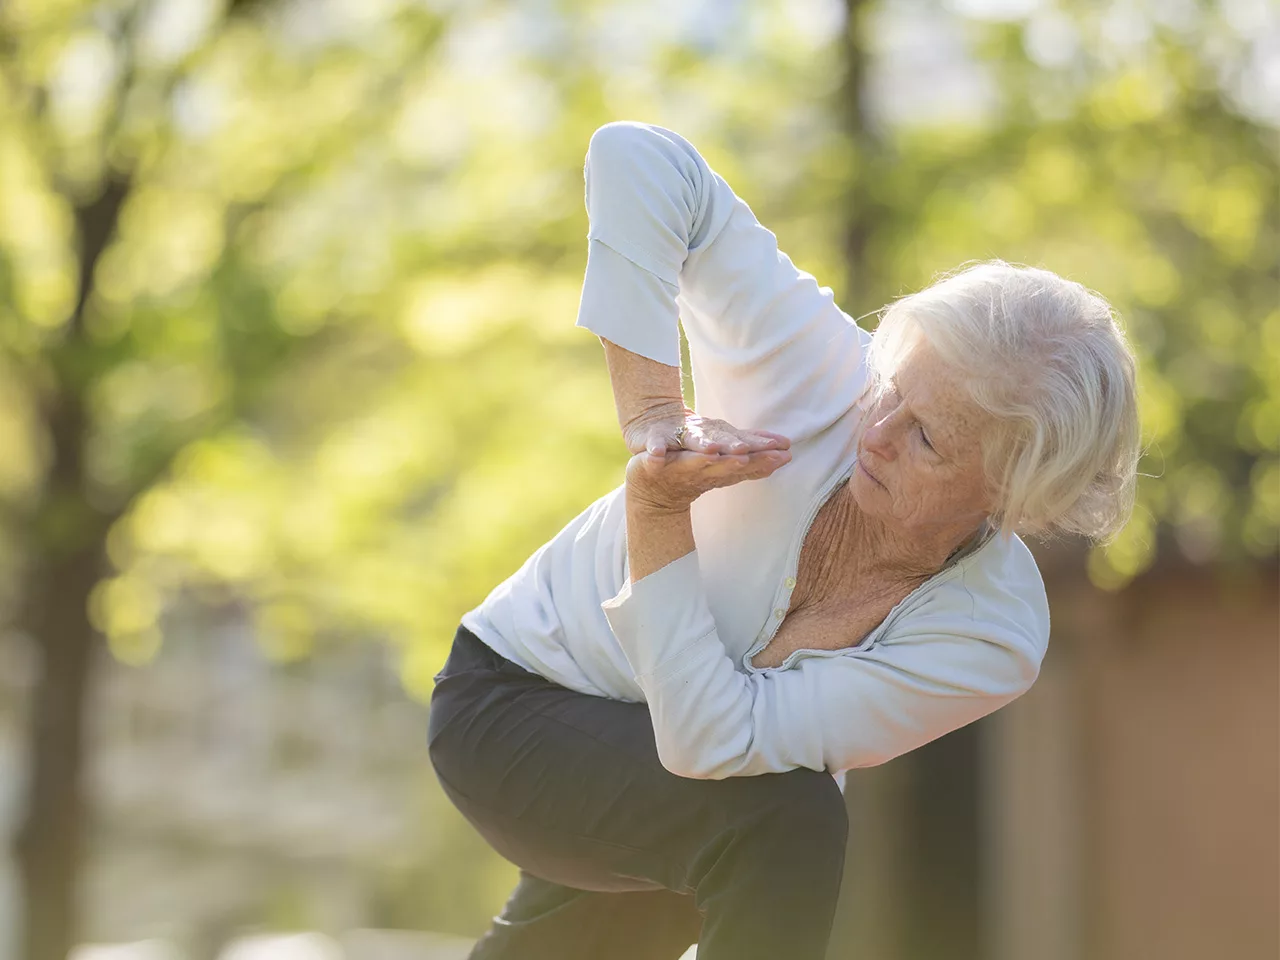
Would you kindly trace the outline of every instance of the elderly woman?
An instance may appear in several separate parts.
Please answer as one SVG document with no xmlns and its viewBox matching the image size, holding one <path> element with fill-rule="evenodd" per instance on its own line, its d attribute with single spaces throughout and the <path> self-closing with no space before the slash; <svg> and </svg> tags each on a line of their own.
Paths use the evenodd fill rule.
<svg viewBox="0 0 1280 960">
<path fill-rule="evenodd" d="M 472 958 L 676 959 L 696 940 L 701 960 L 819 960 L 825 953 L 842 874 L 848 822 L 838 779 L 846 770 L 880 764 L 990 713 L 1024 693 L 1035 679 L 1050 635 L 1046 595 L 1033 558 L 1018 535 L 1069 532 L 1102 539 L 1120 528 L 1130 511 L 1138 450 L 1133 359 L 1105 301 L 1048 271 L 987 262 L 889 305 L 874 336 L 861 330 L 823 288 L 778 250 L 775 238 L 687 140 L 660 126 L 618 121 L 594 132 L 585 163 L 590 248 L 577 323 L 601 337 L 630 459 L 623 484 L 587 507 L 464 618 L 431 699 L 429 753 L 446 794 L 495 849 L 522 869 L 517 887 Z M 677 320 L 689 338 L 696 410 L 682 403 Z"/>
</svg>

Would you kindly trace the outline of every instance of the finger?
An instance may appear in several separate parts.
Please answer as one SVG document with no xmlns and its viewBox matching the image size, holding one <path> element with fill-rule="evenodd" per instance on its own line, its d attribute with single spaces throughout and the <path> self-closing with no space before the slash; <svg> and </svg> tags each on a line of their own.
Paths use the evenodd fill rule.
<svg viewBox="0 0 1280 960">
<path fill-rule="evenodd" d="M 760 470 L 760 476 L 768 476 L 776 471 L 790 462 L 790 456 L 785 457 L 778 457 L 772 458 L 762 464 Z"/>
<path fill-rule="evenodd" d="M 646 451 L 646 463 L 649 468 L 656 471 L 677 469 L 676 465 L 685 462 L 691 451 L 679 449 L 664 448 L 655 454 L 651 451 Z M 698 454 L 691 454 L 696 457 L 702 456 Z"/>
<path fill-rule="evenodd" d="M 788 449 L 791 444 L 790 439 L 783 435 L 767 431 L 759 430 L 755 430 L 751 433 L 758 437 L 764 438 L 766 442 L 772 441 L 773 448 L 778 449 Z"/>
<path fill-rule="evenodd" d="M 721 451 L 722 445 L 704 429 L 697 428 L 685 433 L 684 449 L 705 453 L 715 453 Z"/>
<path fill-rule="evenodd" d="M 789 451 L 768 451 L 752 455 L 751 460 L 746 469 L 751 478 L 761 478 L 769 475 L 790 461 L 791 457 Z"/>
<path fill-rule="evenodd" d="M 749 444 L 749 451 L 754 452 L 759 452 L 783 449 L 788 442 L 784 439 L 780 440 L 772 436 L 762 435 L 754 432 L 744 433 L 744 438 Z"/>
<path fill-rule="evenodd" d="M 671 437 L 670 430 L 662 424 L 651 424 L 644 430 L 642 448 L 637 453 L 643 452 L 652 455 L 664 453 L 668 446 Z"/>
<path fill-rule="evenodd" d="M 721 441 L 724 451 L 734 454 L 743 454 L 755 449 L 756 445 L 750 436 L 731 428 L 719 430 L 717 438 Z"/>
<path fill-rule="evenodd" d="M 723 433 L 725 440 L 725 448 L 733 452 L 755 452 L 773 449 L 782 449 L 785 445 L 789 445 L 789 440 L 779 435 L 749 430 L 738 430 L 731 428 Z"/>
<path fill-rule="evenodd" d="M 743 482 L 766 478 L 772 472 L 772 468 L 762 469 L 753 467 L 745 470 L 704 476 L 702 483 L 709 488 L 720 488 L 734 485 Z"/>
<path fill-rule="evenodd" d="M 704 435 L 717 444 L 720 452 L 737 454 L 744 453 L 763 448 L 763 442 L 753 437 L 749 432 L 739 431 L 727 424 L 717 423 L 714 427 L 704 428 Z"/>
<path fill-rule="evenodd" d="M 665 459 L 665 464 L 658 462 L 675 475 L 683 473 L 688 474 L 700 473 L 708 467 L 716 464 L 722 458 L 717 454 L 708 454 L 693 450 L 680 449 L 682 450 L 669 451 Z"/>
<path fill-rule="evenodd" d="M 751 465 L 750 454 L 733 454 L 723 453 L 708 461 L 704 468 L 703 473 L 709 476 L 731 476 L 740 474 Z"/>
</svg>

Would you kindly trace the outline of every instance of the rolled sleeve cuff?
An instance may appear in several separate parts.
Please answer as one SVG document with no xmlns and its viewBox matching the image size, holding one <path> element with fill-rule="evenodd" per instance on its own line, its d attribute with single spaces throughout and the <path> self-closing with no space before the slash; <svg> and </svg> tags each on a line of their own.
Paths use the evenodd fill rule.
<svg viewBox="0 0 1280 960">
<path fill-rule="evenodd" d="M 630 351 L 667 365 L 679 367 L 681 363 L 678 326 L 679 310 L 675 300 L 679 289 L 599 240 L 588 242 L 588 258 L 576 324 Z"/>
<path fill-rule="evenodd" d="M 666 672 L 698 654 L 704 641 L 716 643 L 714 620 L 706 601 L 695 549 L 634 583 L 628 581 L 614 597 L 601 603 L 601 607 L 637 678 Z"/>
</svg>

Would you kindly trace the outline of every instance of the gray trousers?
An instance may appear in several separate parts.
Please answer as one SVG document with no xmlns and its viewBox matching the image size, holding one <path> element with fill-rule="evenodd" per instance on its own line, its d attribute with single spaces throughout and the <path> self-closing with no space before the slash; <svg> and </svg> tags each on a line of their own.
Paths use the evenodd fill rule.
<svg viewBox="0 0 1280 960">
<path fill-rule="evenodd" d="M 676 960 L 694 941 L 701 960 L 824 960 L 842 877 L 848 823 L 843 796 L 829 773 L 803 769 L 751 777 L 698 781 L 669 773 L 659 761 L 647 707 L 570 691 L 501 657 L 461 626 L 447 662 L 437 677 L 429 711 L 429 755 L 441 786 L 458 809 L 496 851 L 521 869 L 520 879 L 505 906 L 471 954 L 472 960 Z"/>
</svg>

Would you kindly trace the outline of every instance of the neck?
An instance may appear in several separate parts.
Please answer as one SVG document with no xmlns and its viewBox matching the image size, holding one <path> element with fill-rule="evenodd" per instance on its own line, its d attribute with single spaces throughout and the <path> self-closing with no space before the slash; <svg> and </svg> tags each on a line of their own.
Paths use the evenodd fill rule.
<svg viewBox="0 0 1280 960">
<path fill-rule="evenodd" d="M 970 523 L 916 529 L 908 531 L 890 525 L 880 518 L 869 516 L 858 509 L 846 487 L 841 493 L 847 503 L 847 541 L 850 547 L 849 560 L 857 575 L 888 576 L 898 580 L 924 580 L 940 571 L 954 552 L 973 538 L 981 527 L 981 521 Z"/>
</svg>

